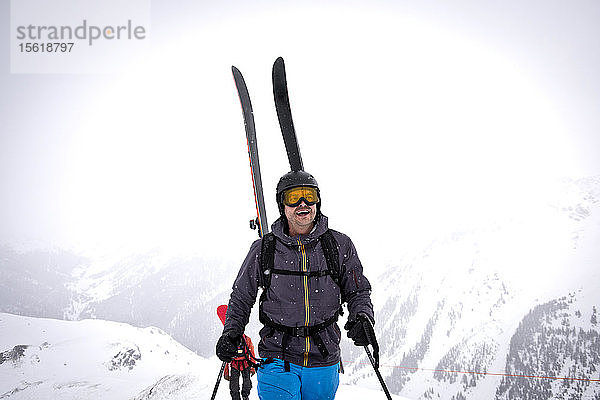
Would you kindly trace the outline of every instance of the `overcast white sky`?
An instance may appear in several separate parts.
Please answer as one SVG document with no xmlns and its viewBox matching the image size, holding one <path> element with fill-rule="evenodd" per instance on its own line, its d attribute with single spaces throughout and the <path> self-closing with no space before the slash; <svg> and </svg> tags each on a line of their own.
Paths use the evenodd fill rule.
<svg viewBox="0 0 600 400">
<path fill-rule="evenodd" d="M 347 233 L 372 251 L 374 229 L 400 239 L 460 228 L 480 220 L 495 219 L 543 196 L 542 183 L 559 176 L 580 177 L 600 174 L 600 3 L 596 1 L 463 1 L 331 2 L 326 5 L 315 2 L 205 2 L 179 0 L 151 2 L 148 54 L 115 74 L 10 74 L 10 2 L 1 2 L 0 129 L 0 237 L 4 240 L 38 240 L 86 251 L 116 247 L 143 248 L 157 244 L 179 251 L 194 251 L 239 261 L 256 235 L 246 227 L 254 211 L 242 117 L 229 67 L 234 64 L 243 72 L 253 101 L 270 223 L 277 217 L 273 194 L 277 178 L 289 170 L 272 102 L 271 67 L 277 55 L 285 58 L 294 118 L 306 169 L 317 177 L 323 193 L 323 208 L 332 226 Z"/>
</svg>

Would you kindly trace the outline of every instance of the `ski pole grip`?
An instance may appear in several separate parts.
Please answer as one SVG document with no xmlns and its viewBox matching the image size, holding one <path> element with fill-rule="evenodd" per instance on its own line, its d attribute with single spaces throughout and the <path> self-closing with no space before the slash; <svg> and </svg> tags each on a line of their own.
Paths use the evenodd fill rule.
<svg viewBox="0 0 600 400">
<path fill-rule="evenodd" d="M 374 367 L 377 368 L 379 367 L 379 347 L 378 343 L 374 334 L 374 328 L 369 318 L 364 318 L 365 324 L 363 324 L 363 328 L 368 341 L 372 345 L 373 349 Z"/>
</svg>

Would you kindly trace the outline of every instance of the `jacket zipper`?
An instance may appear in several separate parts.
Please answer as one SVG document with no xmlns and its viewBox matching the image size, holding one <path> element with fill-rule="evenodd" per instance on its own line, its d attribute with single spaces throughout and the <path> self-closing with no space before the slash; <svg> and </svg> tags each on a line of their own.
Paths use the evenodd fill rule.
<svg viewBox="0 0 600 400">
<path fill-rule="evenodd" d="M 308 276 L 304 275 L 303 278 L 304 298 L 305 314 L 305 326 L 308 327 L 310 320 L 310 310 L 309 295 L 308 280 Z M 301 243 L 300 239 L 297 239 L 300 254 L 301 258 L 301 269 L 304 273 L 308 271 L 308 258 L 306 252 L 305 246 Z M 310 349 L 310 337 L 306 335 L 305 340 L 305 350 L 303 362 L 303 366 L 306 367 L 308 364 L 308 356 Z"/>
</svg>

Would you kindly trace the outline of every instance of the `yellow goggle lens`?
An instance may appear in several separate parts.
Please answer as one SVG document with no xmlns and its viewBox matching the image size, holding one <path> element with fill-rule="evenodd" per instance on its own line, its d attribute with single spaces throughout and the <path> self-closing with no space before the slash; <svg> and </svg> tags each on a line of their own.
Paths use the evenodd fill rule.
<svg viewBox="0 0 600 400">
<path fill-rule="evenodd" d="M 286 205 L 290 206 L 294 206 L 298 204 L 301 198 L 305 199 L 307 203 L 311 203 L 312 204 L 320 202 L 316 189 L 312 187 L 295 187 L 285 191 L 283 200 Z"/>
</svg>

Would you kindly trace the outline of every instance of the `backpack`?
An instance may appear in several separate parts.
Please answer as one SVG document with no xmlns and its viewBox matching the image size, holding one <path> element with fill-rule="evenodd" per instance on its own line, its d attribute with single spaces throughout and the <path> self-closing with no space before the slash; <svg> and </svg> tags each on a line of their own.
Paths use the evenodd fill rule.
<svg viewBox="0 0 600 400">
<path fill-rule="evenodd" d="M 330 274 L 333 281 L 339 286 L 342 274 L 339 258 L 338 244 L 330 229 L 329 229 L 319 237 L 324 253 L 327 265 L 327 270 L 317 271 L 295 271 L 283 270 L 275 268 L 274 263 L 276 238 L 273 233 L 269 233 L 263 236 L 261 247 L 260 265 L 262 278 L 262 292 L 259 305 L 259 320 L 266 326 L 283 333 L 283 338 L 282 345 L 284 354 L 290 336 L 299 337 L 312 337 L 320 352 L 323 357 L 327 357 L 329 353 L 318 333 L 337 321 L 339 316 L 343 314 L 342 305 L 345 301 L 342 295 L 340 307 L 334 314 L 334 315 L 323 322 L 312 326 L 291 327 L 280 324 L 270 319 L 262 310 L 262 305 L 266 299 L 266 294 L 271 283 L 271 278 L 272 274 L 303 276 L 312 277 L 322 277 Z M 289 367 L 287 361 L 286 364 L 286 371 Z"/>
</svg>

